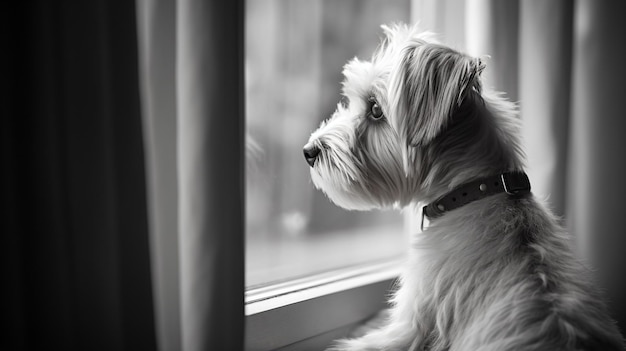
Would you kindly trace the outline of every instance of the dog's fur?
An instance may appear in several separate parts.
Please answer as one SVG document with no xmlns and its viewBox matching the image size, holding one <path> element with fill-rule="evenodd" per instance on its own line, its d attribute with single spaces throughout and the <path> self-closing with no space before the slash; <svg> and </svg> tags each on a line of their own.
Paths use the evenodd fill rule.
<svg viewBox="0 0 626 351">
<path fill-rule="evenodd" d="M 426 231 L 413 236 L 409 262 L 392 299 L 392 308 L 384 325 L 359 338 L 338 341 L 332 350 L 494 350 L 622 350 L 624 344 L 584 266 L 574 257 L 568 236 L 541 202 L 531 195 L 517 198 L 501 193 L 475 201 L 433 220 Z M 486 65 L 481 61 L 437 43 L 431 35 L 404 24 L 384 28 L 385 38 L 369 62 L 353 59 L 344 68 L 343 94 L 350 101 L 338 105 L 336 112 L 311 135 L 308 145 L 321 149 L 311 169 L 312 182 L 337 205 L 349 209 L 364 210 L 394 206 L 399 207 L 435 200 L 461 184 L 487 176 L 523 169 L 524 161 L 515 106 L 496 93 L 483 91 L 479 75 Z M 382 108 L 385 117 L 375 121 L 371 115 L 372 96 Z"/>
</svg>

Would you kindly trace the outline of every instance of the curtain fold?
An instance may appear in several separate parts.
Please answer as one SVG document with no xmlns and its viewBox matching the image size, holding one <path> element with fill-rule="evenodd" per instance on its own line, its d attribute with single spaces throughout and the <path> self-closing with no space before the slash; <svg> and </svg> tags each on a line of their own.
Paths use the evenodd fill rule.
<svg viewBox="0 0 626 351">
<path fill-rule="evenodd" d="M 520 110 L 523 121 L 523 138 L 529 162 L 527 172 L 533 181 L 533 190 L 535 194 L 548 200 L 550 206 L 558 216 L 563 216 L 566 212 L 566 202 L 567 164 L 569 153 L 570 115 L 570 92 L 572 72 L 573 10 L 573 2 L 569 0 L 542 1 L 538 0 L 528 0 L 520 2 L 519 71 Z"/>
<path fill-rule="evenodd" d="M 466 16 L 465 20 L 467 53 L 479 57 L 486 55 L 490 57 L 486 60 L 487 68 L 483 74 L 487 87 L 494 88 L 499 91 L 505 92 L 506 96 L 513 101 L 519 101 L 518 84 L 519 75 L 518 60 L 518 49 L 520 0 L 501 1 L 497 0 L 466 0 Z"/>
<path fill-rule="evenodd" d="M 244 330 L 244 214 L 243 171 L 244 149 L 243 20 L 243 0 L 228 1 L 179 0 L 177 4 L 176 35 L 176 59 L 178 138 L 178 174 L 182 342 L 184 350 L 243 350 Z"/>
<path fill-rule="evenodd" d="M 582 252 L 596 270 L 600 285 L 605 288 L 614 317 L 619 321 L 622 332 L 626 332 L 626 276 L 622 273 L 626 264 L 626 201 L 626 184 L 624 174 L 626 170 L 626 158 L 623 154 L 626 149 L 626 114 L 623 102 L 626 95 L 626 23 L 622 17 L 626 12 L 626 2 L 617 0 L 613 1 L 580 0 L 575 3 L 574 57 L 571 96 L 572 102 L 571 106 L 570 163 L 568 167 L 568 210 L 568 222 L 578 242 Z"/>
<path fill-rule="evenodd" d="M 2 195 L 0 199 L 3 209 L 2 232 L 7 244 L 3 249 L 1 267 L 8 297 L 1 300 L 3 324 L 10 328 L 0 342 L 2 350 L 82 350 L 155 349 L 155 340 L 147 224 L 144 163 L 139 102 L 135 8 L 131 1 L 37 1 L 19 4 L 3 11 L 3 55 L 8 62 L 3 66 L 2 141 Z"/>
<path fill-rule="evenodd" d="M 178 218 L 177 140 L 176 101 L 176 0 L 137 0 L 141 79 L 143 131 L 146 149 L 150 235 L 156 322 L 158 345 L 160 350 L 174 351 L 181 350 L 179 255 Z"/>
</svg>

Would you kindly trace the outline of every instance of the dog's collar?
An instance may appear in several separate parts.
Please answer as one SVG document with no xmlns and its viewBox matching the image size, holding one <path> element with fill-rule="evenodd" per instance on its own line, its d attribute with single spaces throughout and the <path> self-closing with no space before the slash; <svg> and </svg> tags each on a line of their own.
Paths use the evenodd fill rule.
<svg viewBox="0 0 626 351">
<path fill-rule="evenodd" d="M 498 175 L 480 179 L 461 185 L 452 191 L 427 205 L 422 208 L 422 214 L 421 229 L 423 230 L 425 226 L 425 220 L 432 219 L 442 216 L 446 212 L 455 209 L 472 202 L 486 197 L 492 195 L 504 192 L 511 196 L 521 196 L 530 192 L 531 188 L 528 176 L 523 171 L 502 173 Z"/>
</svg>

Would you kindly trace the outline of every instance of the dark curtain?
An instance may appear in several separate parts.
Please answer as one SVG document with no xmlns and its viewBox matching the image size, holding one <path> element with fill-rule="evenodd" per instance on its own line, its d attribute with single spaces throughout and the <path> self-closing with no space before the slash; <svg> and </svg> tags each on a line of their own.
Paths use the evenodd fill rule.
<svg viewBox="0 0 626 351">
<path fill-rule="evenodd" d="M 63 1 L 27 1 L 2 10 L 2 52 L 1 155 L 2 250 L 0 266 L 3 281 L 1 305 L 3 324 L 8 327 L 0 340 L 0 350 L 151 350 L 156 348 L 155 339 L 146 208 L 146 191 L 138 83 L 136 17 L 134 1 L 120 0 Z"/>
</svg>

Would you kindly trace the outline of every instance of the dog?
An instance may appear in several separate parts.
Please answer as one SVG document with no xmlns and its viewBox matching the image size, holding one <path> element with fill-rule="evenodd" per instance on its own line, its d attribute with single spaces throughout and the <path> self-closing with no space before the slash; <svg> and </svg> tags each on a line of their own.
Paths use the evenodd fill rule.
<svg viewBox="0 0 626 351">
<path fill-rule="evenodd" d="M 576 258 L 568 235 L 543 203 L 532 194 L 526 173 L 516 106 L 500 94 L 483 88 L 481 73 L 487 65 L 479 58 L 475 58 L 438 43 L 430 33 L 422 33 L 414 26 L 396 24 L 383 27 L 384 38 L 369 62 L 354 58 L 344 66 L 343 101 L 337 105 L 336 111 L 313 132 L 303 149 L 313 184 L 338 206 L 355 210 L 424 205 L 421 219 L 430 223 L 412 238 L 409 259 L 391 300 L 388 316 L 380 326 L 360 337 L 336 341 L 330 350 L 447 350 L 451 351 L 558 350 L 624 350 L 624 342 L 585 266 Z"/>
</svg>

